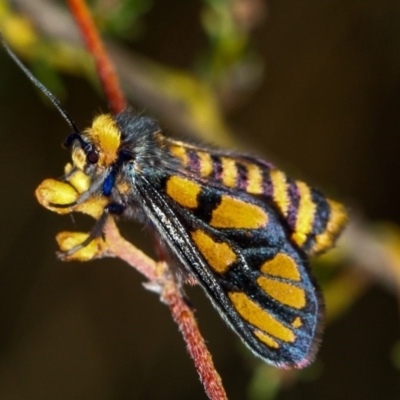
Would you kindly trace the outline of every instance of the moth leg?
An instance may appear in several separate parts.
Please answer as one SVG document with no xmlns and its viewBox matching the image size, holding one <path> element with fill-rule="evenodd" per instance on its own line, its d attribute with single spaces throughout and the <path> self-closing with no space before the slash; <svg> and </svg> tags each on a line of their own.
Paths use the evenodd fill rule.
<svg viewBox="0 0 400 400">
<path fill-rule="evenodd" d="M 85 247 L 89 244 L 94 240 L 100 237 L 103 233 L 103 229 L 109 215 L 121 215 L 125 208 L 124 205 L 117 203 L 111 203 L 104 207 L 103 211 L 100 217 L 96 222 L 90 232 L 88 236 L 84 241 L 68 250 L 59 252 L 60 258 L 64 258 L 68 257 L 72 255 L 79 250 Z"/>
<path fill-rule="evenodd" d="M 75 201 L 70 203 L 64 204 L 52 203 L 51 201 L 49 204 L 50 207 L 61 208 L 69 208 L 81 204 L 86 201 L 90 198 L 96 193 L 102 193 L 102 188 L 105 180 L 110 171 L 106 170 L 101 174 L 99 178 L 92 182 L 88 190 L 81 194 L 79 198 Z M 109 204 L 107 207 L 112 205 L 113 204 Z"/>
<path fill-rule="evenodd" d="M 68 181 L 71 177 L 72 176 L 79 170 L 76 166 L 72 167 L 70 171 L 64 174 L 58 178 L 59 181 L 69 183 Z"/>
</svg>

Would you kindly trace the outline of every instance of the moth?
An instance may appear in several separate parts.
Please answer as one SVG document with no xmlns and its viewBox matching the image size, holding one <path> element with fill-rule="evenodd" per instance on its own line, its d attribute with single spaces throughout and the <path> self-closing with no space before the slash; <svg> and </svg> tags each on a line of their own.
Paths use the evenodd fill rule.
<svg viewBox="0 0 400 400">
<path fill-rule="evenodd" d="M 256 157 L 231 151 L 196 145 L 166 137 L 157 121 L 127 109 L 117 115 L 103 114 L 96 117 L 90 127 L 81 132 L 54 96 L 27 69 L 2 39 L 3 47 L 32 82 L 51 100 L 72 130 L 64 144 L 71 149 L 73 166 L 67 177 L 79 172 L 84 173 L 89 179 L 88 188 L 72 203 L 51 205 L 62 208 L 78 205 L 95 198 L 107 198 L 102 214 L 87 239 L 67 252 L 71 254 L 86 246 L 101 233 L 108 214 L 140 221 L 153 233 L 171 267 L 175 267 L 185 279 L 198 282 L 221 316 L 254 354 L 268 363 L 281 368 L 302 368 L 312 361 L 318 348 L 324 311 L 322 296 L 310 270 L 309 257 L 331 248 L 346 223 L 347 217 L 344 206 L 301 181 L 292 179 L 273 165 Z"/>
</svg>

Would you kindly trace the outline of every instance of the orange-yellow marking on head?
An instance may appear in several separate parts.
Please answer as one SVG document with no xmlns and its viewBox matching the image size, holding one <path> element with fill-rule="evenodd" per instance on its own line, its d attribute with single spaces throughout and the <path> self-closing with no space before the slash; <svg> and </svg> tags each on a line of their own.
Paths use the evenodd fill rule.
<svg viewBox="0 0 400 400">
<path fill-rule="evenodd" d="M 213 163 L 210 154 L 206 153 L 207 152 L 198 151 L 197 154 L 199 158 L 200 170 L 200 172 L 201 176 L 206 177 L 208 176 L 212 173 L 213 169 Z"/>
<path fill-rule="evenodd" d="M 108 166 L 116 161 L 120 144 L 120 137 L 121 135 L 116 123 L 112 116 L 108 114 L 102 114 L 95 118 L 91 127 L 84 132 L 91 138 L 99 152 L 99 159 L 98 164 L 102 166 Z"/>
<path fill-rule="evenodd" d="M 257 282 L 262 289 L 270 296 L 276 300 L 281 303 L 297 309 L 303 308 L 306 304 L 306 299 L 304 290 L 296 286 L 287 283 L 261 276 L 257 280 Z"/>
<path fill-rule="evenodd" d="M 260 167 L 254 164 L 250 163 L 246 164 L 248 184 L 246 190 L 248 193 L 257 194 L 262 194 L 263 192 L 263 177 L 262 172 Z"/>
<path fill-rule="evenodd" d="M 236 261 L 237 257 L 235 253 L 227 243 L 220 243 L 216 242 L 213 238 L 208 235 L 201 230 L 197 230 L 190 233 L 197 247 L 208 263 L 213 270 L 218 273 L 223 273 L 227 271 L 232 263 Z"/>
<path fill-rule="evenodd" d="M 296 281 L 300 281 L 301 277 L 297 266 L 295 262 L 292 258 L 287 255 L 282 253 L 278 253 L 274 258 L 263 263 L 260 269 L 262 273 L 266 274 Z"/>
<path fill-rule="evenodd" d="M 241 316 L 245 320 L 253 326 L 269 335 L 288 343 L 295 342 L 296 337 L 292 330 L 286 327 L 273 316 L 254 302 L 245 294 L 241 292 L 229 292 L 228 295 L 236 310 Z"/>
<path fill-rule="evenodd" d="M 186 208 L 198 208 L 198 202 L 197 197 L 201 191 L 200 186 L 191 180 L 174 175 L 169 178 L 166 184 L 166 192 L 168 195 L 170 197 L 179 204 Z"/>
<path fill-rule="evenodd" d="M 295 181 L 299 192 L 300 198 L 295 229 L 292 238 L 300 247 L 306 242 L 307 236 L 312 230 L 313 223 L 315 215 L 316 207 L 315 203 L 312 200 L 310 187 L 306 183 L 299 181 Z"/>
<path fill-rule="evenodd" d="M 265 334 L 260 331 L 256 330 L 255 332 L 254 330 L 254 335 L 261 341 L 263 342 L 268 346 L 272 348 L 278 349 L 280 346 L 278 342 L 277 342 L 269 336 Z"/>
<path fill-rule="evenodd" d="M 303 324 L 303 323 L 300 317 L 296 317 L 292 322 L 291 324 L 295 329 L 300 328 Z"/>
<path fill-rule="evenodd" d="M 221 157 L 222 173 L 222 183 L 226 186 L 231 188 L 236 186 L 237 172 L 238 174 L 236 162 L 231 158 L 223 157 Z"/>
<path fill-rule="evenodd" d="M 348 217 L 344 206 L 339 203 L 329 199 L 326 199 L 330 207 L 330 217 L 325 231 L 315 237 L 315 244 L 312 249 L 312 253 L 318 253 L 332 247 L 337 236 L 343 228 L 347 221 Z"/>
<path fill-rule="evenodd" d="M 258 206 L 229 196 L 222 195 L 220 204 L 213 210 L 210 224 L 212 227 L 219 228 L 248 229 L 258 229 L 266 226 L 268 219 L 268 214 L 263 209 Z"/>
<path fill-rule="evenodd" d="M 288 207 L 289 209 L 290 200 L 287 189 L 286 175 L 282 172 L 274 169 L 270 171 L 271 180 L 273 187 L 273 196 L 274 200 L 280 209 L 283 215 L 287 217 Z"/>
<path fill-rule="evenodd" d="M 170 150 L 173 155 L 174 156 L 179 159 L 180 159 L 183 165 L 187 165 L 188 163 L 188 157 L 186 149 L 182 146 L 178 145 L 172 145 L 171 147 L 170 145 Z"/>
</svg>

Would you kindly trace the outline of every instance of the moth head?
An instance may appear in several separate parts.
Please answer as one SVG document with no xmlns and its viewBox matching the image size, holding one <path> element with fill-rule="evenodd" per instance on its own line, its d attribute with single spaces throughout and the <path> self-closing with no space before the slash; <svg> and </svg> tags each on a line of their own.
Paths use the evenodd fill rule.
<svg viewBox="0 0 400 400">
<path fill-rule="evenodd" d="M 120 145 L 120 132 L 114 120 L 111 115 L 105 114 L 99 116 L 94 119 L 92 126 L 82 133 L 81 133 L 72 119 L 64 109 L 58 99 L 37 79 L 33 75 L 10 48 L 3 37 L 0 31 L 0 43 L 13 60 L 22 71 L 32 82 L 53 104 L 67 123 L 72 128 L 72 132 L 67 138 L 64 144 L 68 147 L 72 147 L 72 157 L 75 167 L 85 172 L 96 175 L 112 166 L 118 160 L 118 149 Z"/>
<path fill-rule="evenodd" d="M 99 173 L 113 166 L 118 161 L 118 152 L 121 142 L 121 134 L 112 116 L 108 114 L 103 114 L 96 117 L 93 121 L 92 126 L 86 129 L 83 133 L 75 132 L 69 135 L 64 143 L 68 147 L 72 147 L 72 159 L 75 167 L 83 171 L 91 174 L 95 173 Z"/>
</svg>

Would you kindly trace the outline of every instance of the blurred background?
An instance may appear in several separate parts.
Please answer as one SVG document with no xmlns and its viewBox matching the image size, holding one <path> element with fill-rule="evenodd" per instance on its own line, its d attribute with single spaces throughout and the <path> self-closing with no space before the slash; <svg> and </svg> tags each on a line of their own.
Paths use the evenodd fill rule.
<svg viewBox="0 0 400 400">
<path fill-rule="evenodd" d="M 188 288 L 198 321 L 230 399 L 400 399 L 400 357 L 398 297 L 400 292 L 400 117 L 400 3 L 396 0 L 369 1 L 287 0 L 206 0 L 98 0 L 89 3 L 120 75 L 124 90 L 134 107 L 160 119 L 169 133 L 259 154 L 283 168 L 289 175 L 303 179 L 350 206 L 352 223 L 335 251 L 315 262 L 315 272 L 326 296 L 328 319 L 317 361 L 304 371 L 284 372 L 268 367 L 254 358 L 222 321 L 198 287 Z M 206 399 L 184 343 L 168 311 L 155 294 L 143 289 L 144 278 L 117 258 L 81 263 L 63 263 L 56 258 L 55 234 L 64 230 L 89 230 L 94 221 L 83 217 L 58 216 L 40 207 L 33 196 L 34 190 L 45 178 L 59 178 L 71 156 L 60 145 L 70 130 L 60 116 L 37 91 L 4 52 L 0 52 L 0 376 L 0 399 Z M 38 78 L 59 97 L 80 128 L 89 125 L 94 115 L 109 110 L 87 54 L 64 1 L 27 0 L 11 1 L 0 0 L 0 26 L 7 40 Z M 139 225 L 120 222 L 122 233 L 149 254 L 153 254 L 150 239 Z"/>
</svg>

